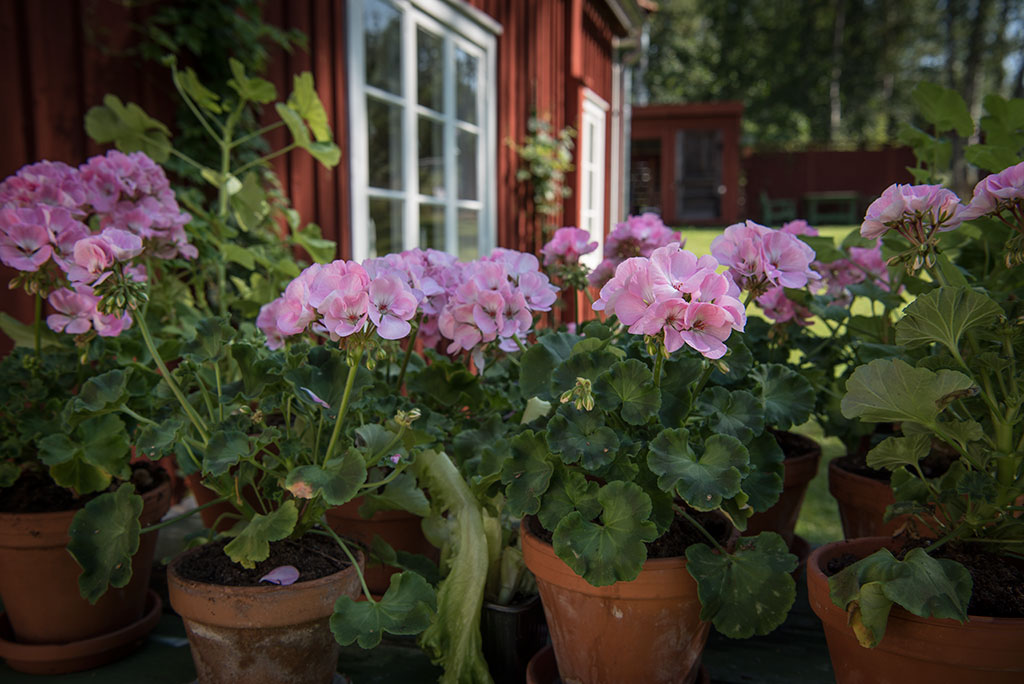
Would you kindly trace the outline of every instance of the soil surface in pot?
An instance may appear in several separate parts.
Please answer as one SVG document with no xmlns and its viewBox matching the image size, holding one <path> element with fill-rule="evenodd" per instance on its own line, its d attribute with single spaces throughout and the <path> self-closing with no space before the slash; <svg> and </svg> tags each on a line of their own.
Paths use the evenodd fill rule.
<svg viewBox="0 0 1024 684">
<path fill-rule="evenodd" d="M 677 512 L 672 524 L 666 533 L 654 541 L 645 544 L 648 558 L 668 558 L 684 556 L 686 548 L 692 544 L 708 542 L 707 537 Z M 695 511 L 691 509 L 687 512 L 697 520 L 720 543 L 724 545 L 728 540 L 733 529 L 726 519 L 714 514 Z M 543 528 L 535 517 L 528 518 L 532 532 L 540 539 L 551 545 L 553 537 L 552 533 Z"/>
<path fill-rule="evenodd" d="M 57 486 L 46 472 L 26 470 L 12 486 L 0 490 L 0 513 L 42 513 L 75 510 L 83 507 L 90 501 L 105 492 L 99 492 L 78 497 L 70 489 Z M 167 472 L 157 465 L 144 462 L 132 463 L 132 474 L 130 482 L 135 485 L 136 493 L 142 495 L 158 487 L 170 478 Z M 114 491 L 122 483 L 116 480 L 106 491 Z"/>
<path fill-rule="evenodd" d="M 785 459 L 791 459 L 805 456 L 814 452 L 818 449 L 818 446 L 813 440 L 791 432 L 771 429 L 770 431 L 783 452 Z"/>
<path fill-rule="evenodd" d="M 178 565 L 178 573 L 182 578 L 205 583 L 232 586 L 260 586 L 259 579 L 277 567 L 290 565 L 299 570 L 299 582 L 315 580 L 346 569 L 350 564 L 342 551 L 331 538 L 318 535 L 308 534 L 300 540 L 287 539 L 270 543 L 270 554 L 267 559 L 256 564 L 255 568 L 247 569 L 232 561 L 222 549 L 231 540 L 221 540 L 204 546 L 196 553 L 188 556 Z"/>
<path fill-rule="evenodd" d="M 965 566 L 972 576 L 973 586 L 968 611 L 969 615 L 1006 618 L 1024 618 L 1024 566 L 1019 562 L 1007 557 L 998 556 L 985 551 L 976 544 L 959 544 L 949 543 L 935 553 L 935 557 L 953 560 Z M 860 559 L 848 553 L 829 561 L 825 569 L 825 574 L 830 577 Z M 930 541 L 922 539 L 909 539 L 894 555 L 901 560 L 912 548 L 926 547 Z"/>
</svg>

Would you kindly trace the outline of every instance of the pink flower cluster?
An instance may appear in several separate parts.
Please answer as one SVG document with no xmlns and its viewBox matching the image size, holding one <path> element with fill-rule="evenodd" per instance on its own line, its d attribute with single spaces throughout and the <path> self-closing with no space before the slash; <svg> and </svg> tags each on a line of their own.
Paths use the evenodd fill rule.
<svg viewBox="0 0 1024 684">
<path fill-rule="evenodd" d="M 815 255 L 815 251 L 790 232 L 772 229 L 748 220 L 744 223 L 733 224 L 711 242 L 711 252 L 718 261 L 728 267 L 728 274 L 739 288 L 759 295 L 774 287 L 800 288 L 821 277 L 810 267 Z"/>
<path fill-rule="evenodd" d="M 935 231 L 942 232 L 955 229 L 964 219 L 963 214 L 964 208 L 956 194 L 940 185 L 914 185 L 892 184 L 868 208 L 861 229 L 861 236 L 870 239 L 879 238 L 891 229 L 895 229 L 916 245 L 925 244 Z"/>
<path fill-rule="evenodd" d="M 972 220 L 988 214 L 998 215 L 1004 211 L 1017 214 L 1018 221 L 1024 219 L 1024 161 L 997 173 L 992 174 L 979 181 L 975 187 L 972 199 L 960 216 L 961 220 Z"/>
<path fill-rule="evenodd" d="M 625 222 L 617 224 L 607 237 L 604 250 L 604 260 L 588 277 L 591 286 L 601 287 L 613 277 L 619 264 L 632 257 L 650 257 L 655 250 L 663 246 L 674 243 L 686 244 L 681 239 L 681 234 L 668 228 L 657 214 L 647 213 L 638 216 L 629 216 Z"/>
<path fill-rule="evenodd" d="M 635 334 L 663 337 L 666 352 L 674 352 L 685 344 L 708 358 L 715 359 L 722 357 L 726 351 L 725 341 L 733 330 L 742 332 L 746 319 L 744 307 L 738 298 L 740 292 L 735 283 L 724 275 L 716 272 L 719 262 L 712 256 L 705 255 L 699 258 L 675 242 L 654 250 L 649 258 L 635 257 L 627 259 L 617 266 L 614 276 L 601 290 L 600 297 L 592 308 L 614 315 Z"/>
<path fill-rule="evenodd" d="M 597 249 L 598 241 L 590 241 L 590 235 L 588 231 L 575 227 L 562 227 L 555 231 L 551 240 L 542 247 L 541 253 L 544 257 L 543 265 L 548 266 L 554 265 L 573 266 L 578 264 L 581 256 Z"/>
<path fill-rule="evenodd" d="M 188 241 L 183 227 L 191 217 L 180 211 L 164 171 L 141 151 L 127 155 L 113 149 L 104 156 L 95 156 L 76 169 L 62 163 L 45 161 L 26 166 L 0 184 L 0 261 L 26 275 L 25 281 L 35 291 L 48 296 L 49 303 L 58 313 L 48 316 L 47 323 L 53 330 L 79 334 L 94 328 L 102 336 L 115 336 L 132 323 L 128 313 L 118 316 L 101 314 L 95 309 L 99 299 L 92 289 L 106 279 L 115 262 L 129 263 L 145 251 L 159 258 L 194 258 L 198 252 Z M 145 269 L 128 265 L 126 273 L 137 281 L 145 280 Z"/>
<path fill-rule="evenodd" d="M 532 254 L 498 248 L 489 256 L 461 265 L 458 285 L 450 294 L 438 320 L 440 334 L 450 341 L 446 352 L 477 351 L 480 345 L 498 340 L 500 348 L 506 351 L 515 351 L 533 326 L 533 312 L 549 311 L 557 296 L 558 288 L 551 284 L 547 276 L 540 272 L 538 259 Z"/>
<path fill-rule="evenodd" d="M 368 330 L 371 323 L 379 336 L 385 339 L 400 339 L 409 334 L 411 327 L 409 321 L 417 311 L 417 298 L 400 276 L 393 273 L 384 273 L 372 278 L 365 268 L 356 262 L 338 260 L 327 264 L 312 264 L 288 284 L 283 295 L 262 307 L 257 319 L 257 327 L 265 333 L 270 349 L 280 348 L 284 343 L 284 338 L 310 330 L 336 341 Z"/>
</svg>

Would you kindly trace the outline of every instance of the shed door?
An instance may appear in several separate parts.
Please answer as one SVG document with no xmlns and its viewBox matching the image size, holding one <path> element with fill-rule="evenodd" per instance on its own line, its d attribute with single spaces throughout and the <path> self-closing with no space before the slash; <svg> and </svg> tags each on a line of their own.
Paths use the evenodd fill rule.
<svg viewBox="0 0 1024 684">
<path fill-rule="evenodd" d="M 721 216 L 721 195 L 724 190 L 722 175 L 722 131 L 718 129 L 705 130 L 680 130 L 676 131 L 675 178 L 675 216 L 678 221 L 715 219 Z"/>
<path fill-rule="evenodd" d="M 609 107 L 607 102 L 588 89 L 584 89 L 580 125 L 580 142 L 578 160 L 579 195 L 580 199 L 579 227 L 589 232 L 592 240 L 598 241 L 598 249 L 581 258 L 581 261 L 592 268 L 596 267 L 602 259 L 604 238 L 605 174 L 605 160 L 606 120 Z"/>
</svg>

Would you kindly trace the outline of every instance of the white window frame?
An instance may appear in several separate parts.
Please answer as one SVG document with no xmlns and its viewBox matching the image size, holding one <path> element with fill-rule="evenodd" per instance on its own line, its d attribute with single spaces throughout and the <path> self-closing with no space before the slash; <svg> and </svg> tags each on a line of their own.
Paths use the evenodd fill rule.
<svg viewBox="0 0 1024 684">
<path fill-rule="evenodd" d="M 605 229 L 605 179 L 607 122 L 610 105 L 589 88 L 582 88 L 579 142 L 579 153 L 577 159 L 577 176 L 579 188 L 579 223 L 581 228 L 590 231 L 591 239 L 598 241 L 598 249 L 580 258 L 581 262 L 591 268 L 596 268 L 602 260 Z"/>
<path fill-rule="evenodd" d="M 403 250 L 419 246 L 419 210 L 421 204 L 445 205 L 445 250 L 458 253 L 458 209 L 471 209 L 479 212 L 478 254 L 489 254 L 496 244 L 497 168 L 497 62 L 496 37 L 501 33 L 501 26 L 485 14 L 458 0 L 377 0 L 396 9 L 401 14 L 401 96 L 366 85 L 363 0 L 348 0 L 347 7 L 350 184 L 351 202 L 351 243 L 353 259 L 360 261 L 370 255 L 370 226 L 369 203 L 371 197 L 402 200 Z M 463 130 L 477 134 L 477 200 L 467 200 L 451 197 L 439 201 L 432 196 L 419 194 L 417 118 L 421 114 L 443 124 L 444 188 L 457 195 L 457 132 Z M 388 190 L 369 187 L 367 93 L 402 107 L 401 137 L 403 190 Z M 441 116 L 417 103 L 416 31 L 420 27 L 443 38 L 445 70 L 443 92 L 444 111 Z M 476 125 L 456 120 L 456 94 L 454 57 L 456 46 L 478 59 L 477 111 L 479 119 Z"/>
</svg>

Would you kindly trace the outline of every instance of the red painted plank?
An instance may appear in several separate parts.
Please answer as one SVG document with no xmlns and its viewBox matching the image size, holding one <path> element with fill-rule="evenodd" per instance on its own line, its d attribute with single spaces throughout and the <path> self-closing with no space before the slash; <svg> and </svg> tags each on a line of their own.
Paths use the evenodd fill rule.
<svg viewBox="0 0 1024 684">
<path fill-rule="evenodd" d="M 349 122 L 348 115 L 348 69 L 346 33 L 347 22 L 346 11 L 347 4 L 335 2 L 332 22 L 334 39 L 333 44 L 333 58 L 335 66 L 333 95 L 335 111 L 334 130 L 334 137 L 341 150 L 341 160 L 334 175 L 334 190 L 337 201 L 337 233 L 335 238 L 338 242 L 338 258 L 350 259 L 352 255 L 351 244 L 350 164 Z"/>
<path fill-rule="evenodd" d="M 125 101 L 139 100 L 141 78 L 140 72 L 141 63 L 128 58 L 128 51 L 137 41 L 138 35 L 132 27 L 133 18 L 131 8 L 124 5 L 103 0 L 79 0 L 84 34 L 82 57 L 82 73 L 83 105 L 86 112 L 92 107 L 101 105 L 104 96 L 110 92 Z M 85 135 L 85 154 L 90 156 L 102 153 L 108 146 L 95 143 Z"/>
<path fill-rule="evenodd" d="M 6 103 L 0 110 L 0 133 L 3 137 L 0 146 L 0 178 L 5 178 L 34 158 L 32 129 L 28 102 L 25 98 L 29 71 L 24 59 L 26 47 L 24 43 L 25 29 L 19 8 L 23 7 L 22 3 L 9 3 L 0 4 L 0 64 L 7 65 L 0 70 L 0 92 L 5 94 Z"/>
<path fill-rule="evenodd" d="M 323 2 L 313 2 L 313 28 L 311 51 L 313 58 L 313 70 L 316 89 L 325 108 L 330 126 L 336 131 L 338 118 L 335 106 L 334 92 L 337 87 L 334 65 L 334 41 L 337 31 L 333 22 L 331 3 Z M 339 220 L 336 186 L 335 170 L 326 168 L 321 163 L 315 163 L 314 172 L 316 195 L 315 203 L 316 216 L 310 220 L 316 220 L 321 226 L 324 236 L 340 242 L 341 238 L 341 224 Z"/>
<path fill-rule="evenodd" d="M 299 213 L 303 224 L 316 220 L 316 197 L 314 161 L 306 152 L 298 150 L 290 153 L 290 167 L 286 186 L 286 190 L 294 207 Z M 293 52 L 289 61 L 289 75 L 283 97 L 292 91 L 292 75 L 311 70 L 311 61 L 310 54 L 315 50 L 317 45 L 311 26 L 311 3 L 307 0 L 292 0 L 285 7 L 287 21 L 290 27 L 298 29 L 309 37 L 309 52 L 298 50 Z"/>
</svg>

